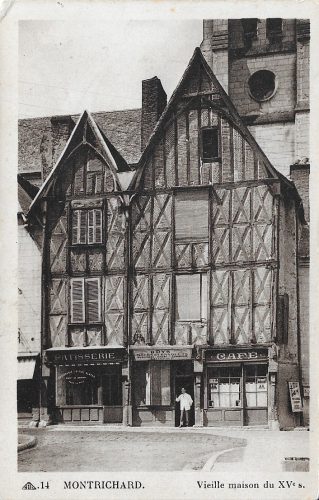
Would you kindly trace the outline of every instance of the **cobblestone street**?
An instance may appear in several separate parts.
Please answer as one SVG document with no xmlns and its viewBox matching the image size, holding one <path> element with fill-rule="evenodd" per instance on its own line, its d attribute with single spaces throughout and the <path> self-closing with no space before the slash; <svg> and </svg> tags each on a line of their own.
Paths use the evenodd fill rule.
<svg viewBox="0 0 319 500">
<path fill-rule="evenodd" d="M 155 431 L 142 432 L 100 431 L 66 430 L 56 432 L 52 429 L 38 430 L 28 430 L 23 431 L 37 436 L 38 443 L 36 447 L 19 453 L 18 461 L 19 465 L 19 472 L 77 471 L 177 471 L 186 468 L 192 470 L 201 469 L 209 458 L 217 452 L 236 447 L 244 447 L 247 440 L 192 431 L 191 429 L 179 429 L 163 433 Z"/>
</svg>

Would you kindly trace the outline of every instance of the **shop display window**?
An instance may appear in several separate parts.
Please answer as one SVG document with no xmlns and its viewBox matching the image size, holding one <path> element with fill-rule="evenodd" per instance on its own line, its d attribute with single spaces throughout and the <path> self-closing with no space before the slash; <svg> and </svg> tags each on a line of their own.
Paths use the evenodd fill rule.
<svg viewBox="0 0 319 500">
<path fill-rule="evenodd" d="M 134 365 L 133 385 L 134 403 L 137 406 L 143 406 L 156 405 L 163 406 L 171 404 L 170 370 L 170 361 L 151 361 L 147 362 L 139 362 Z"/>
<path fill-rule="evenodd" d="M 247 407 L 267 407 L 267 365 L 252 365 L 245 367 L 245 389 L 246 403 Z"/>
<path fill-rule="evenodd" d="M 221 408 L 225 407 L 229 408 L 241 406 L 240 382 L 241 376 L 241 367 L 222 367 L 209 370 L 208 401 L 209 407 L 214 408 Z"/>
</svg>

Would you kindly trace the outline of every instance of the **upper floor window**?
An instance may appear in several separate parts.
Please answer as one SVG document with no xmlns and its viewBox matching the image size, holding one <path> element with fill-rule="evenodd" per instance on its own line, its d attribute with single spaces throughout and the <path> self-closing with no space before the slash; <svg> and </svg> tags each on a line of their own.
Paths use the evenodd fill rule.
<svg viewBox="0 0 319 500">
<path fill-rule="evenodd" d="M 73 210 L 72 215 L 72 244 L 95 244 L 102 243 L 102 209 L 80 209 L 78 210 Z"/>
<path fill-rule="evenodd" d="M 203 128 L 201 131 L 202 158 L 203 161 L 211 161 L 216 160 L 219 156 L 219 135 L 217 127 L 211 127 L 207 128 Z"/>
<path fill-rule="evenodd" d="M 282 35 L 282 19 L 280 18 L 268 18 L 266 21 L 266 34 L 267 38 L 269 38 Z"/>
<path fill-rule="evenodd" d="M 176 319 L 179 321 L 206 321 L 207 317 L 207 274 L 193 274 L 185 275 L 176 275 Z"/>
<path fill-rule="evenodd" d="M 71 306 L 71 323 L 97 323 L 101 321 L 101 293 L 100 278 L 75 278 L 71 280 L 71 298 L 70 302 Z"/>
<path fill-rule="evenodd" d="M 257 35 L 257 25 L 258 19 L 254 18 L 247 18 L 241 20 L 243 28 L 244 34 L 244 36 L 246 40 L 250 40 L 256 37 Z"/>
<path fill-rule="evenodd" d="M 176 193 L 175 200 L 175 237 L 177 241 L 185 240 L 190 241 L 208 241 L 208 195 L 207 191 L 197 190 L 185 192 L 183 191 Z"/>
</svg>

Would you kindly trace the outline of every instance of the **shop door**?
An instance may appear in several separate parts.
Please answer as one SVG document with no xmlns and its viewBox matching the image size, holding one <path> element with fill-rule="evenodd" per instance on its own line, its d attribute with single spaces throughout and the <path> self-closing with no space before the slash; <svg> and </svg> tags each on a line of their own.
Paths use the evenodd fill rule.
<svg viewBox="0 0 319 500">
<path fill-rule="evenodd" d="M 268 423 L 268 388 L 267 375 L 268 369 L 267 365 L 247 365 L 244 366 L 244 425 L 264 425 Z"/>
<path fill-rule="evenodd" d="M 190 396 L 191 396 L 193 401 L 194 401 L 194 379 L 192 375 L 182 376 L 179 375 L 175 377 L 175 399 L 181 394 L 181 390 L 183 387 Z M 175 401 L 175 425 L 177 428 L 180 424 L 180 404 Z M 192 426 L 194 425 L 194 402 L 189 413 L 189 425 Z"/>
<path fill-rule="evenodd" d="M 101 376 L 102 388 L 102 403 L 104 407 L 104 423 L 121 423 L 123 417 L 122 394 L 121 371 L 121 367 L 115 365 L 105 369 Z"/>
</svg>

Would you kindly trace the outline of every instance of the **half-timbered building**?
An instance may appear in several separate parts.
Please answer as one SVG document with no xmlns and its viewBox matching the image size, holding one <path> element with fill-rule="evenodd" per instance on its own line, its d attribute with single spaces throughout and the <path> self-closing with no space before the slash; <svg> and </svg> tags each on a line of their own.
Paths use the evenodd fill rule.
<svg viewBox="0 0 319 500">
<path fill-rule="evenodd" d="M 300 379 L 300 321 L 297 262 L 299 232 L 305 220 L 300 197 L 293 183 L 275 169 L 243 122 L 235 107 L 203 56 L 197 48 L 180 82 L 154 128 L 146 132 L 139 162 L 134 167 L 127 163 L 89 113 L 85 111 L 70 130 L 69 137 L 54 166 L 31 205 L 28 216 L 34 226 L 41 227 L 42 263 L 41 365 L 40 422 L 91 423 L 123 423 L 127 425 L 176 425 L 179 417 L 175 400 L 182 386 L 187 389 L 194 401 L 191 423 L 199 426 L 256 425 L 291 427 L 300 424 L 300 414 L 291 412 L 287 382 Z"/>
</svg>

